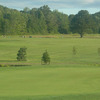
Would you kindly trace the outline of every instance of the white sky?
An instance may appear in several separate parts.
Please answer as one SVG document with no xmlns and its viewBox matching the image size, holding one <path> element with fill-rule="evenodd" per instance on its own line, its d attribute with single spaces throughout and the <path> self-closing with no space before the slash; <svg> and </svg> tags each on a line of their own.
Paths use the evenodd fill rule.
<svg viewBox="0 0 100 100">
<path fill-rule="evenodd" d="M 83 10 L 87 10 L 91 13 L 94 13 L 100 11 L 100 0 L 0 0 L 0 5 L 7 6 L 7 7 L 16 9 L 21 10 L 26 7 L 33 8 L 38 8 L 44 5 L 48 5 L 52 10 L 56 9 L 69 15 L 70 14 L 75 14 L 79 12 L 77 11 Z"/>
</svg>

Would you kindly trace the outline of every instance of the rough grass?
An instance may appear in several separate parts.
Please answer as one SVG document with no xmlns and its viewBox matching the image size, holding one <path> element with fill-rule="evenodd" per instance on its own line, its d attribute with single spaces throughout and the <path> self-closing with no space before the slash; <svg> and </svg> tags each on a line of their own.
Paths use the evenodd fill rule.
<svg viewBox="0 0 100 100">
<path fill-rule="evenodd" d="M 82 38 L 84 39 L 76 38 L 32 38 L 10 37 L 2 38 L 1 36 L 0 41 L 0 64 L 21 65 L 19 64 L 27 65 L 31 65 L 33 66 L 9 67 L 0 67 L 0 100 L 100 100 L 100 85 L 99 87 L 100 81 L 100 57 L 98 54 L 98 48 L 100 48 L 100 39 L 94 38 Z M 18 51 L 20 47 L 24 47 L 23 46 L 27 47 L 27 61 L 25 62 L 20 62 L 16 61 L 17 50 Z M 41 65 L 41 57 L 43 53 L 47 49 L 49 53 L 51 58 L 51 64 L 49 65 Z M 74 56 L 72 52 L 73 46 L 75 46 L 78 53 Z"/>
</svg>

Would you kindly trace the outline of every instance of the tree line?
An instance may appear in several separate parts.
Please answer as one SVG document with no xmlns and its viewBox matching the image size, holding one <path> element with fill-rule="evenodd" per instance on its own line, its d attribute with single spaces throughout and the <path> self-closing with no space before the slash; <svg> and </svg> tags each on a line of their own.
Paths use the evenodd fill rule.
<svg viewBox="0 0 100 100">
<path fill-rule="evenodd" d="M 98 33 L 99 35 L 100 31 L 100 12 L 98 12 L 94 14 L 88 14 L 90 13 L 86 10 L 82 10 L 77 13 L 79 14 L 73 15 L 69 15 L 62 13 L 57 10 L 53 10 L 53 11 L 47 6 L 49 5 L 45 5 L 39 8 L 34 8 L 30 9 L 27 7 L 26 7 L 21 11 L 19 11 L 15 9 L 11 9 L 3 6 L 0 6 L 0 35 L 25 35 L 32 34 L 30 35 L 37 34 L 62 34 L 79 33 L 82 38 L 84 34 L 85 33 L 90 34 L 94 34 Z"/>
</svg>

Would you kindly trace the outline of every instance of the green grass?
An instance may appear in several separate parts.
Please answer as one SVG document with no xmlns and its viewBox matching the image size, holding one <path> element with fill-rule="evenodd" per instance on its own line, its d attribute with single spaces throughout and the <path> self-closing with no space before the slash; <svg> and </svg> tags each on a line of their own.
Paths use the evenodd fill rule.
<svg viewBox="0 0 100 100">
<path fill-rule="evenodd" d="M 33 66 L 13 67 L 0 67 L 0 100 L 100 100 L 100 56 L 99 56 L 97 51 L 100 46 L 100 39 L 84 38 L 83 39 L 77 38 L 26 38 L 16 37 L 4 38 L 0 37 L 0 64 L 30 64 Z M 18 51 L 20 47 L 24 47 L 23 46 L 27 47 L 27 61 L 25 62 L 20 62 L 16 61 L 16 56 Z M 51 64 L 49 65 L 41 65 L 41 59 L 42 55 L 45 50 L 48 50 L 49 53 L 51 58 Z M 73 47 L 74 46 L 75 46 L 77 51 L 77 55 L 73 55 L 72 51 Z"/>
<path fill-rule="evenodd" d="M 14 68 L 1 68 L 0 73 L 0 97 L 3 98 L 5 99 L 3 100 L 8 100 L 12 98 L 16 98 L 13 100 L 23 100 L 23 98 L 25 98 L 24 100 L 36 100 L 48 98 L 51 100 L 55 100 L 54 98 L 58 98 L 57 100 L 80 100 L 78 99 L 76 98 L 82 98 L 81 100 L 84 100 L 83 98 L 89 98 L 85 100 L 97 100 L 99 100 L 96 98 L 100 98 L 100 85 L 99 87 L 100 81 L 100 68 L 43 68 L 25 67 L 16 67 L 18 68 L 12 67 Z M 63 99 L 58 99 L 60 98 L 58 97 L 62 98 Z M 64 95 L 66 96 L 63 96 Z M 28 99 L 29 98 L 31 99 Z"/>
<path fill-rule="evenodd" d="M 19 49 L 19 48 L 24 46 L 27 47 L 27 59 L 28 59 L 27 63 L 29 63 L 40 64 L 42 55 L 45 50 L 48 50 L 49 53 L 51 58 L 51 63 L 56 64 L 65 64 L 65 65 L 69 63 L 87 63 L 99 63 L 100 55 L 99 57 L 97 51 L 99 47 L 100 49 L 100 41 L 99 39 L 83 38 L 84 39 L 76 38 L 44 38 L 0 38 L 1 39 L 0 42 L 0 61 L 1 63 L 4 62 L 8 63 L 12 62 L 16 62 L 16 56 Z M 73 46 L 75 46 L 77 51 L 77 55 L 75 56 L 73 56 L 72 51 Z"/>
</svg>

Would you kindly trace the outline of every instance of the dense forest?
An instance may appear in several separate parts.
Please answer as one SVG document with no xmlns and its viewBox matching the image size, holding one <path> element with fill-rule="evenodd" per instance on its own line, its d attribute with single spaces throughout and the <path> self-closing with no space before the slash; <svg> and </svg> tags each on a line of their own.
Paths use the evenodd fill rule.
<svg viewBox="0 0 100 100">
<path fill-rule="evenodd" d="M 81 38 L 84 33 L 91 34 L 96 34 L 96 33 L 100 34 L 100 12 L 98 12 L 94 14 L 88 14 L 90 13 L 86 10 L 82 10 L 77 13 L 79 14 L 73 15 L 69 15 L 60 12 L 56 10 L 50 10 L 50 8 L 46 5 L 43 6 L 39 8 L 36 8 L 30 9 L 27 7 L 26 7 L 21 11 L 19 11 L 15 9 L 11 9 L 6 7 L 0 6 L 0 35 L 16 35 L 39 34 L 64 34 L 77 33 L 81 34 Z"/>
</svg>

